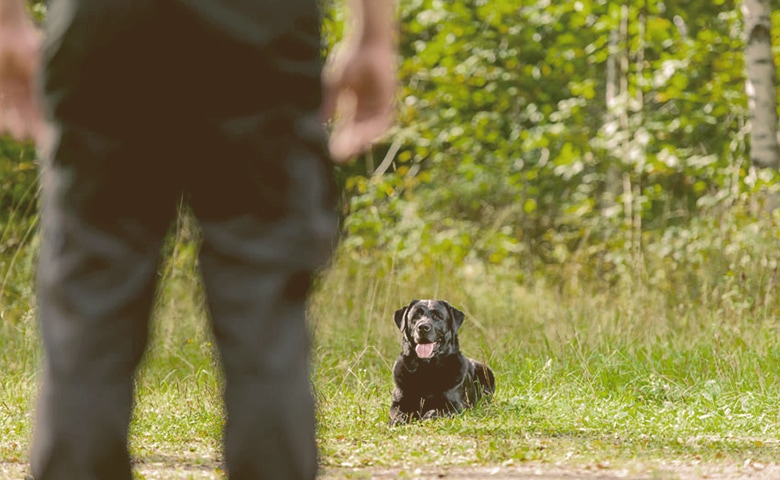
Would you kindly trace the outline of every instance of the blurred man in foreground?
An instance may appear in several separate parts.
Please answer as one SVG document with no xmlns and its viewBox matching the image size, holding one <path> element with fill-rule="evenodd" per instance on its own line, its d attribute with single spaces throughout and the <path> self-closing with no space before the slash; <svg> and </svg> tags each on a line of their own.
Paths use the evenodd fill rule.
<svg viewBox="0 0 780 480">
<path fill-rule="evenodd" d="M 41 157 L 42 227 L 37 304 L 46 355 L 31 457 L 35 480 L 76 479 L 132 479 L 126 440 L 133 401 L 133 377 L 146 345 L 161 245 L 183 194 L 200 222 L 203 236 L 200 263 L 212 325 L 225 374 L 225 461 L 229 479 L 307 479 L 316 476 L 316 450 L 305 305 L 313 273 L 328 260 L 336 234 L 330 169 L 322 118 L 334 119 L 329 157 L 342 162 L 367 148 L 392 122 L 395 48 L 393 3 L 382 0 L 353 0 L 353 27 L 338 56 L 330 59 L 321 83 L 319 20 L 316 0 L 50 0 L 45 37 L 40 37 L 20 0 L 0 0 L 0 133 L 37 141 Z"/>
</svg>

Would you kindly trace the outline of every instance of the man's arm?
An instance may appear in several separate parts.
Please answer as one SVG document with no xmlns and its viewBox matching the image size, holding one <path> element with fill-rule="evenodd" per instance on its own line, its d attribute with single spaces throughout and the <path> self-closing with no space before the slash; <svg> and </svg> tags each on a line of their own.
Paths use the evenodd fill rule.
<svg viewBox="0 0 780 480">
<path fill-rule="evenodd" d="M 35 93 L 34 84 L 39 62 L 40 37 L 21 0 L 0 0 L 0 134 L 9 133 L 17 139 L 35 139 L 40 133 L 42 124 Z"/>
<path fill-rule="evenodd" d="M 353 35 L 363 43 L 395 44 L 395 4 L 393 0 L 351 0 L 352 10 L 355 17 L 355 32 Z"/>
<path fill-rule="evenodd" d="M 395 65 L 397 58 L 395 7 L 394 0 L 350 0 L 353 25 L 342 45 L 329 58 L 323 76 L 324 93 L 323 114 L 334 123 L 329 145 L 331 156 L 335 162 L 341 163 L 368 149 L 372 143 L 388 129 L 394 118 L 394 102 L 396 87 Z"/>
</svg>

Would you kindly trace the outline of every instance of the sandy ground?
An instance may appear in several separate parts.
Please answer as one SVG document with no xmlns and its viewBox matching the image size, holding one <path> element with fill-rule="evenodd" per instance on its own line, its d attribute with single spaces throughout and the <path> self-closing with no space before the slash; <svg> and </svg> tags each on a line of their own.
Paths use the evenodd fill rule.
<svg viewBox="0 0 780 480">
<path fill-rule="evenodd" d="M 432 468 L 434 469 L 418 468 L 405 470 L 395 469 L 326 469 L 322 478 L 327 480 L 346 479 L 408 479 L 421 480 L 444 479 L 463 480 L 467 479 L 512 480 L 654 480 L 780 480 L 780 464 L 766 465 L 753 463 L 744 465 L 707 465 L 703 464 L 655 465 L 632 465 L 621 468 L 612 468 L 608 465 L 594 465 L 579 467 L 542 464 L 527 464 L 515 466 Z"/>
<path fill-rule="evenodd" d="M 381 468 L 377 467 L 355 468 L 340 468 L 326 467 L 322 471 L 319 479 L 326 480 L 357 479 L 361 480 L 380 479 L 430 480 L 437 479 L 469 480 L 474 479 L 499 480 L 705 480 L 780 480 L 780 464 L 762 464 L 747 461 L 743 464 L 673 463 L 647 465 L 635 464 L 617 467 L 602 464 L 579 466 L 532 464 L 472 467 L 439 467 Z M 216 463 L 186 464 L 172 465 L 160 462 L 142 462 L 135 466 L 136 478 L 150 480 L 184 480 L 199 480 L 224 479 L 224 474 Z M 28 473 L 27 465 L 15 462 L 0 463 L 0 480 L 23 480 Z"/>
</svg>

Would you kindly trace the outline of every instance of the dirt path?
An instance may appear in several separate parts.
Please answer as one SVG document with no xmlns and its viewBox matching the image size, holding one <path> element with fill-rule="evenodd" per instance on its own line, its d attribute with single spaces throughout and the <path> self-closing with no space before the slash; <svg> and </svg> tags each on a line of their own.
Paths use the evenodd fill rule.
<svg viewBox="0 0 780 480">
<path fill-rule="evenodd" d="M 622 468 L 611 468 L 606 465 L 599 465 L 580 467 L 537 464 L 515 466 L 430 468 L 396 469 L 325 469 L 322 479 L 332 480 L 343 479 L 399 479 L 430 480 L 437 479 L 470 480 L 475 479 L 498 480 L 686 480 L 780 480 L 780 464 L 767 465 L 748 463 L 744 465 L 677 464 L 645 466 L 637 464 Z"/>
<path fill-rule="evenodd" d="M 446 479 L 461 480 L 635 480 L 780 480 L 780 464 L 763 464 L 747 462 L 741 465 L 729 464 L 673 464 L 646 465 L 635 464 L 620 468 L 613 468 L 608 465 L 573 466 L 542 464 L 524 464 L 519 466 L 410 468 L 406 469 L 369 467 L 365 468 L 324 468 L 319 478 L 323 480 L 382 480 L 389 479 L 422 480 Z M 136 479 L 144 480 L 215 480 L 224 478 L 224 474 L 215 462 L 172 465 L 165 463 L 141 463 L 136 464 Z M 0 462 L 0 480 L 21 480 L 28 474 L 27 465 L 14 462 Z"/>
</svg>

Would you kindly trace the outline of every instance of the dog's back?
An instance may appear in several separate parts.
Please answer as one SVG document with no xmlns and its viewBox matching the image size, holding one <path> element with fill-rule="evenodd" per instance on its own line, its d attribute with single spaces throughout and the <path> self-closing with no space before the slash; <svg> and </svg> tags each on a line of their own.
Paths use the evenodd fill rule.
<svg viewBox="0 0 780 480">
<path fill-rule="evenodd" d="M 495 392 L 495 379 L 494 374 L 490 368 L 483 364 L 472 359 L 468 359 L 473 364 L 476 383 L 480 386 L 482 395 L 492 396 Z"/>
</svg>

